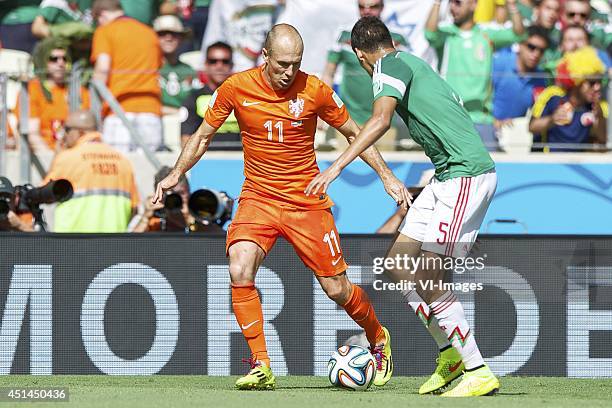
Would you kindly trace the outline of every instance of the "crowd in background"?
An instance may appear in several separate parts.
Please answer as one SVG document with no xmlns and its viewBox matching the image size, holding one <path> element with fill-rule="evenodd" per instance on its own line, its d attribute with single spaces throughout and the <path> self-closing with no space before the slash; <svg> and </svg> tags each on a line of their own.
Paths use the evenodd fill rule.
<svg viewBox="0 0 612 408">
<path fill-rule="evenodd" d="M 98 139 L 114 151 L 129 152 L 140 148 L 131 135 L 134 130 L 151 151 L 167 151 L 172 144 L 164 133 L 163 117 L 175 117 L 181 141 L 173 144 L 179 147 L 198 128 L 216 88 L 233 73 L 258 65 L 265 35 L 275 22 L 288 22 L 300 29 L 306 46 L 302 69 L 318 75 L 338 92 L 355 121 L 361 125 L 370 116 L 372 100 L 371 82 L 350 47 L 350 29 L 359 16 L 374 15 L 388 24 L 398 49 L 417 54 L 431 64 L 454 89 L 490 151 L 502 150 L 498 136 L 519 123 L 530 133 L 532 151 L 608 151 L 606 89 L 611 68 L 612 30 L 609 20 L 610 4 L 602 0 L 352 0 L 337 4 L 313 0 L 0 0 L 0 42 L 3 50 L 17 50 L 30 54 L 34 69 L 27 86 L 28 109 L 27 135 L 34 152 L 53 150 L 60 155 Z M 241 150 L 240 135 L 235 116 L 230 116 L 211 143 L 210 150 Z M 378 144 L 384 150 L 411 148 L 407 129 L 392 129 Z M 137 199 L 127 184 L 121 188 L 95 187 L 115 191 L 125 214 L 118 230 L 124 229 Z M 20 93 L 12 110 L 13 120 L 7 123 L 7 149 L 18 145 L 22 104 Z M 104 83 L 121 108 L 122 116 L 104 97 L 98 113 L 89 83 Z M 80 116 L 73 127 L 67 123 L 72 102 L 73 110 L 94 112 L 93 118 Z M 341 148 L 335 135 L 328 133 L 319 147 Z M 80 83 L 67 80 L 76 66 L 82 71 Z M 67 143 L 70 133 L 78 130 L 83 140 Z M 321 41 L 330 32 L 334 41 Z M 56 159 L 50 172 L 58 171 Z M 112 166 L 97 172 L 115 171 Z M 130 126 L 121 118 L 124 113 Z"/>
<path fill-rule="evenodd" d="M 398 48 L 420 54 L 432 64 L 457 92 L 490 150 L 499 150 L 498 133 L 516 118 L 532 113 L 529 129 L 533 134 L 534 150 L 580 150 L 582 144 L 606 145 L 604 128 L 592 125 L 603 123 L 607 112 L 605 90 L 612 40 L 608 2 L 577 0 L 460 0 L 405 1 L 401 2 L 389 0 L 355 0 L 351 7 L 360 14 L 337 20 L 347 23 L 329 29 L 336 31 L 334 44 L 308 51 L 327 55 L 326 61 L 315 71 L 329 84 L 335 86 L 358 124 L 368 118 L 372 98 L 365 72 L 359 66 L 350 49 L 350 28 L 359 15 L 374 15 L 388 21 Z M 30 112 L 29 135 L 35 147 L 55 147 L 68 112 L 67 76 L 71 67 L 78 63 L 91 68 L 93 73 L 82 80 L 97 79 L 106 84 L 136 130 L 153 151 L 166 149 L 162 127 L 161 115 L 179 115 L 183 140 L 194 131 L 215 88 L 231 73 L 258 65 L 264 36 L 275 21 L 291 20 L 285 9 L 300 7 L 300 0 L 19 0 L 2 0 L 0 4 L 0 33 L 3 47 L 32 53 L 36 77 L 29 83 Z M 102 134 L 105 141 L 122 151 L 131 151 L 137 147 L 120 118 L 105 104 L 102 109 Z M 240 149 L 239 136 L 235 121 L 231 117 L 212 148 L 223 149 Z M 313 14 L 323 14 L 331 7 L 323 1 L 308 1 Z M 80 92 L 81 107 L 90 108 L 89 92 L 84 86 Z M 404 135 L 392 135 L 385 148 L 394 149 Z M 419 8 L 421 29 L 407 17 Z M 384 7 L 397 9 L 392 15 L 383 13 Z M 17 134 L 15 125 L 8 134 Z M 18 102 L 14 114 L 19 116 Z M 419 44 L 427 42 L 426 50 Z"/>
</svg>

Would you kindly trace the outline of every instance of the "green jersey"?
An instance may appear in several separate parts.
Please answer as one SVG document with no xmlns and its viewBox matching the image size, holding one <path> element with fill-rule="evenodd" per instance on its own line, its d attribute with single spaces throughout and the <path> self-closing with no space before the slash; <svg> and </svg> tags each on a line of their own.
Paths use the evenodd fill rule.
<svg viewBox="0 0 612 408">
<path fill-rule="evenodd" d="M 0 3 L 0 24 L 5 25 L 14 25 L 32 23 L 38 13 L 38 8 L 41 0 L 5 0 Z"/>
<path fill-rule="evenodd" d="M 384 96 L 392 97 L 398 100 L 396 111 L 406 124 L 414 141 L 423 147 L 425 153 L 431 160 L 435 167 L 435 176 L 440 182 L 457 177 L 473 177 L 494 169 L 494 164 L 458 95 L 426 62 L 408 53 L 397 51 L 384 56 L 375 63 L 372 81 L 374 100 Z"/>
<path fill-rule="evenodd" d="M 91 10 L 92 0 L 44 0 L 40 5 L 39 14 L 43 16 L 46 22 L 51 25 L 60 24 L 77 21 L 92 25 L 93 23 L 93 19 L 91 15 Z"/>
<path fill-rule="evenodd" d="M 492 123 L 492 63 L 494 50 L 511 45 L 522 38 L 509 29 L 500 29 L 477 24 L 470 30 L 465 31 L 452 24 L 441 25 L 436 31 L 426 31 L 425 36 L 433 48 L 437 51 L 440 61 L 440 73 L 465 101 L 465 107 L 475 123 Z"/>
<path fill-rule="evenodd" d="M 160 85 L 162 92 L 162 104 L 165 106 L 180 108 L 183 102 L 189 95 L 191 93 L 193 81 L 195 80 L 197 74 L 193 68 L 186 64 L 179 62 L 175 65 L 170 65 L 167 61 L 160 70 Z"/>
<path fill-rule="evenodd" d="M 342 72 L 342 81 L 339 87 L 339 94 L 342 100 L 345 104 L 352 118 L 357 124 L 361 125 L 366 122 L 372 113 L 372 107 L 373 99 L 371 91 L 371 79 L 367 73 L 361 66 L 357 58 L 350 45 L 351 33 L 351 28 L 341 30 L 336 42 L 333 47 L 328 53 L 327 61 L 341 66 Z M 405 47 L 407 43 L 403 36 L 395 33 L 391 33 L 395 46 L 401 49 Z"/>
</svg>

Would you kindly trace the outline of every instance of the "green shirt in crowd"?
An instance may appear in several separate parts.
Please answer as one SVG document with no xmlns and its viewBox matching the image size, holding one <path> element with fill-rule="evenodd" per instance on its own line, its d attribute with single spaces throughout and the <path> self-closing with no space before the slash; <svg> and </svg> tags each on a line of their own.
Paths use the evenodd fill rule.
<svg viewBox="0 0 612 408">
<path fill-rule="evenodd" d="M 420 145 L 435 167 L 435 177 L 440 181 L 458 177 L 472 177 L 491 171 L 495 166 L 458 95 L 426 62 L 406 52 L 395 51 L 378 60 L 375 65 L 372 82 L 374 101 L 383 96 L 394 97 L 398 102 L 396 111 L 407 125 L 413 140 Z"/>
<path fill-rule="evenodd" d="M 480 124 L 489 124 L 493 123 L 492 108 L 492 81 L 491 81 L 493 53 L 496 49 L 503 48 L 521 40 L 511 29 L 500 29 L 477 24 L 470 30 L 465 31 L 453 24 L 439 25 L 438 31 L 425 31 L 426 38 L 437 53 L 440 61 L 440 73 L 452 88 L 456 90 L 463 100 L 465 108 L 474 122 Z"/>
<path fill-rule="evenodd" d="M 371 79 L 367 73 L 361 66 L 357 58 L 350 45 L 351 33 L 351 28 L 341 30 L 337 40 L 333 47 L 328 53 L 327 61 L 342 66 L 342 81 L 339 87 L 339 93 L 341 98 L 345 104 L 352 118 L 357 124 L 361 125 L 367 121 L 371 115 L 372 109 L 373 97 L 371 91 Z M 405 39 L 401 34 L 391 33 L 396 47 L 403 48 L 408 44 Z"/>
<path fill-rule="evenodd" d="M 160 85 L 162 92 L 162 104 L 165 106 L 180 108 L 192 89 L 193 82 L 197 75 L 195 70 L 190 66 L 179 61 L 176 65 L 172 65 L 167 62 L 163 65 L 160 71 Z"/>
<path fill-rule="evenodd" d="M 42 0 L 8 0 L 0 2 L 0 24 L 5 25 L 14 25 L 32 23 L 39 12 L 38 7 Z"/>
<path fill-rule="evenodd" d="M 159 15 L 159 8 L 163 0 L 121 0 L 122 6 L 126 15 L 148 25 L 152 25 L 152 21 Z"/>
<path fill-rule="evenodd" d="M 63 0 L 43 0 L 40 6 L 39 14 L 42 15 L 47 23 L 53 25 L 77 21 L 92 25 L 91 7 L 93 0 L 71 0 L 67 1 Z"/>
</svg>

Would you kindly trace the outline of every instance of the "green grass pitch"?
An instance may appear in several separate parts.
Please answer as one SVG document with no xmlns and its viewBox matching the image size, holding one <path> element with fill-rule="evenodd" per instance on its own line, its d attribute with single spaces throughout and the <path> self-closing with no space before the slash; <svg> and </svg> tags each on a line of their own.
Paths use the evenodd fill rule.
<svg viewBox="0 0 612 408">
<path fill-rule="evenodd" d="M 174 376 L 119 377 L 109 376 L 0 376 L 0 387 L 69 387 L 70 401 L 65 403 L 22 402 L 14 403 L 0 402 L 0 406 L 23 407 L 76 407 L 80 408 L 101 407 L 117 408 L 160 407 L 218 407 L 261 408 L 272 407 L 311 408 L 377 406 L 382 407 L 417 407 L 421 408 L 434 407 L 472 408 L 485 407 L 590 407 L 610 407 L 612 403 L 612 380 L 575 379 L 540 377 L 505 377 L 501 379 L 502 388 L 497 396 L 465 399 L 445 399 L 435 396 L 419 396 L 416 389 L 425 378 L 409 377 L 395 377 L 383 388 L 374 387 L 364 392 L 346 391 L 332 388 L 324 377 L 305 377 L 299 376 L 277 377 L 277 391 L 237 391 L 232 387 L 236 377 Z"/>
</svg>

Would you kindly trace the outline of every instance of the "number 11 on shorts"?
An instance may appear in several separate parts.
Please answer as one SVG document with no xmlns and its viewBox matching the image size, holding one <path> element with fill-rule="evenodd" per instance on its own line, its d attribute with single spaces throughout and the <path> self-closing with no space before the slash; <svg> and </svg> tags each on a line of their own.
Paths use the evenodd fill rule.
<svg viewBox="0 0 612 408">
<path fill-rule="evenodd" d="M 323 239 L 323 242 L 327 243 L 329 247 L 332 257 L 336 257 L 336 251 L 338 254 L 342 253 L 341 252 L 335 232 L 333 230 L 328 233 L 326 233 Z M 332 239 L 334 243 L 334 244 L 333 246 L 332 244 Z M 334 250 L 334 246 L 336 250 Z"/>
</svg>

